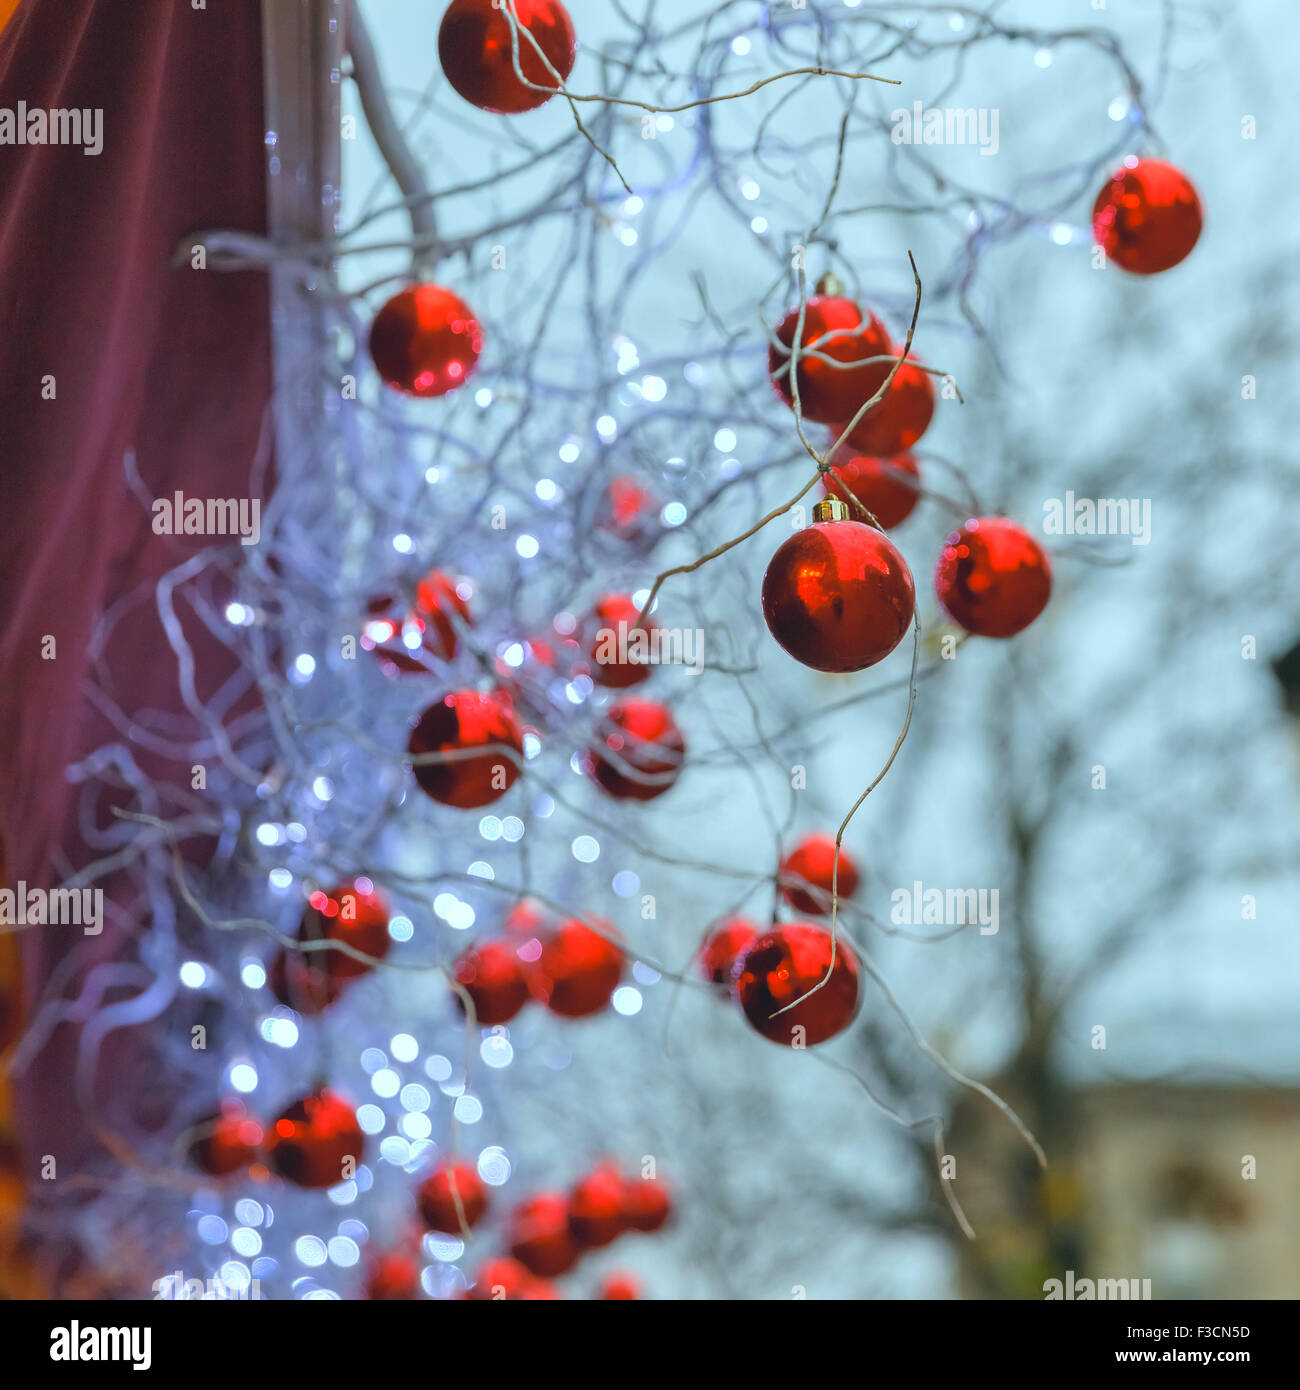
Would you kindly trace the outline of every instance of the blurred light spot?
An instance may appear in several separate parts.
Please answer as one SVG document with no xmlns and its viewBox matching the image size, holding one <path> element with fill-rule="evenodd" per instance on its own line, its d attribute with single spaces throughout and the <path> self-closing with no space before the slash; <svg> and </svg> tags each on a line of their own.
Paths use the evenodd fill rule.
<svg viewBox="0 0 1300 1390">
<path fill-rule="evenodd" d="M 387 1054 L 378 1048 L 370 1047 L 363 1050 L 360 1056 L 360 1063 L 362 1067 L 369 1075 L 388 1065 Z"/>
<path fill-rule="evenodd" d="M 390 1068 L 384 1068 L 374 1073 L 371 1079 L 371 1086 L 375 1093 L 382 1098 L 390 1098 L 398 1094 L 400 1087 L 400 1078 L 396 1072 Z"/>
<path fill-rule="evenodd" d="M 593 863 L 599 856 L 601 850 L 598 842 L 593 836 L 583 835 L 576 838 L 572 843 L 571 849 L 574 858 L 580 862 L 587 863 Z"/>
<path fill-rule="evenodd" d="M 617 436 L 618 430 L 617 423 L 613 417 L 608 415 L 603 415 L 597 419 L 595 427 L 598 434 L 603 441 L 610 442 Z"/>
<path fill-rule="evenodd" d="M 181 982 L 185 987 L 193 989 L 201 988 L 207 982 L 208 972 L 204 965 L 196 961 L 187 961 L 180 967 L 179 976 Z"/>
<path fill-rule="evenodd" d="M 200 1218 L 197 1224 L 197 1233 L 199 1237 L 205 1244 L 216 1245 L 224 1244 L 227 1238 L 228 1228 L 226 1222 L 218 1216 L 209 1214 Z"/>
<path fill-rule="evenodd" d="M 505 1150 L 498 1146 L 489 1146 L 480 1153 L 477 1163 L 477 1170 L 484 1183 L 493 1186 L 501 1186 L 508 1180 L 511 1172 L 511 1165 Z"/>
<path fill-rule="evenodd" d="M 386 1126 L 386 1116 L 384 1111 L 376 1105 L 367 1103 L 360 1106 L 356 1112 L 358 1123 L 364 1133 L 371 1135 L 382 1133 Z"/>
<path fill-rule="evenodd" d="M 640 991 L 632 986 L 620 986 L 613 994 L 611 1002 L 617 1013 L 626 1016 L 632 1016 L 640 1012 L 643 1006 L 643 998 Z"/>
<path fill-rule="evenodd" d="M 241 981 L 247 988 L 256 989 L 264 987 L 266 980 L 266 973 L 265 968 L 260 961 L 246 961 L 241 968 Z"/>
<path fill-rule="evenodd" d="M 527 559 L 533 558 L 539 553 L 540 545 L 537 539 L 526 532 L 518 537 L 515 548 L 520 557 Z"/>
<path fill-rule="evenodd" d="M 502 823 L 502 835 L 505 840 L 510 843 L 518 842 L 523 836 L 525 831 L 524 823 L 516 816 L 507 816 Z"/>
<path fill-rule="evenodd" d="M 436 1082 L 443 1082 L 452 1075 L 452 1063 L 445 1057 L 435 1053 L 426 1060 L 425 1069 L 427 1075 Z"/>
<path fill-rule="evenodd" d="M 737 435 L 730 428 L 723 428 L 716 432 L 714 438 L 714 446 L 720 453 L 729 454 L 735 450 L 737 442 Z"/>
<path fill-rule="evenodd" d="M 328 1250 L 324 1241 L 315 1236 L 307 1235 L 298 1238 L 294 1247 L 296 1256 L 301 1263 L 310 1267 L 318 1267 L 324 1264 L 328 1256 Z"/>
<path fill-rule="evenodd" d="M 335 1236 L 329 1241 L 328 1248 L 329 1259 L 334 1264 L 340 1267 L 347 1268 L 355 1266 L 358 1262 L 360 1257 L 360 1251 L 356 1243 L 352 1240 L 342 1236 Z"/>
<path fill-rule="evenodd" d="M 410 1157 L 410 1148 L 408 1142 L 399 1135 L 389 1135 L 381 1142 L 380 1149 L 381 1156 L 390 1164 L 394 1166 L 404 1166 Z"/>
<path fill-rule="evenodd" d="M 390 1040 L 390 1052 L 397 1061 L 408 1063 L 415 1061 L 419 1054 L 419 1046 L 416 1039 L 408 1033 L 400 1033 Z"/>
<path fill-rule="evenodd" d="M 475 1097 L 468 1095 L 462 1095 L 456 1100 L 453 1110 L 456 1120 L 465 1124 L 475 1124 L 482 1118 L 483 1110 L 481 1102 Z"/>
<path fill-rule="evenodd" d="M 622 870 L 615 874 L 612 880 L 612 886 L 615 893 L 621 897 L 629 897 L 636 893 L 640 885 L 640 878 L 634 871 Z"/>
<path fill-rule="evenodd" d="M 401 914 L 390 919 L 388 926 L 388 934 L 393 941 L 406 941 L 411 939 L 413 935 L 413 924 L 410 919 Z"/>
<path fill-rule="evenodd" d="M 229 1074 L 229 1083 L 232 1088 L 243 1094 L 251 1093 L 258 1086 L 258 1074 L 255 1068 L 249 1063 L 237 1063 L 231 1067 Z"/>
<path fill-rule="evenodd" d="M 634 961 L 632 969 L 633 974 L 637 981 L 645 985 L 652 985 L 658 982 L 663 977 L 657 970 L 641 961 Z"/>
<path fill-rule="evenodd" d="M 391 542 L 393 549 L 402 554 L 407 554 L 411 552 L 413 548 L 412 538 L 405 533 L 398 533 L 393 537 Z"/>
<path fill-rule="evenodd" d="M 546 478 L 542 478 L 535 483 L 535 495 L 542 501 L 552 501 L 559 495 L 559 488 L 553 480 Z"/>
<path fill-rule="evenodd" d="M 236 1253 L 250 1258 L 259 1254 L 262 1247 L 262 1238 L 258 1232 L 247 1227 L 239 1227 L 232 1233 L 230 1241 L 232 1247 Z"/>
<path fill-rule="evenodd" d="M 494 1069 L 502 1069 L 510 1065 L 514 1055 L 513 1047 L 504 1034 L 494 1032 L 483 1040 L 480 1046 L 480 1054 L 485 1064 Z"/>
<path fill-rule="evenodd" d="M 666 526 L 675 527 L 680 525 L 687 519 L 688 513 L 684 504 L 679 501 L 674 501 L 665 505 L 661 513 L 661 519 Z"/>
</svg>

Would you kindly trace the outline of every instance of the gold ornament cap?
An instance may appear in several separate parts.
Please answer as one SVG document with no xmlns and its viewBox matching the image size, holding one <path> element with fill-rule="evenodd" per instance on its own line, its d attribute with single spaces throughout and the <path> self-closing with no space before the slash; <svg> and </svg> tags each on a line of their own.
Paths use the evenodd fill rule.
<svg viewBox="0 0 1300 1390">
<path fill-rule="evenodd" d="M 836 497 L 827 497 L 817 502 L 812 509 L 812 516 L 814 523 L 837 522 L 849 519 L 849 509 L 847 504 L 842 500 Z"/>
</svg>

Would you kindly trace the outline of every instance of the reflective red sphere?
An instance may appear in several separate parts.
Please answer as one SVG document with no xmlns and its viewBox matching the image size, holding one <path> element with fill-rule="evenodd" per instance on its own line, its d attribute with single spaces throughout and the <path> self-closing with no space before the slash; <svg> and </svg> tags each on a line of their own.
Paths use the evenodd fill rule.
<svg viewBox="0 0 1300 1390">
<path fill-rule="evenodd" d="M 269 1163 L 276 1173 L 299 1186 L 316 1189 L 332 1187 L 353 1175 L 364 1154 L 365 1138 L 351 1106 L 336 1094 L 321 1089 L 287 1107 L 276 1120 L 267 1135 Z M 350 1160 L 350 1170 L 345 1176 L 344 1165 Z"/>
<path fill-rule="evenodd" d="M 526 1200 L 514 1209 L 508 1222 L 507 1237 L 511 1255 L 532 1274 L 539 1277 L 552 1278 L 563 1274 L 573 1267 L 581 1252 L 570 1232 L 568 1200 L 558 1193 L 540 1193 Z"/>
<path fill-rule="evenodd" d="M 643 1232 L 652 1232 L 664 1227 L 672 1213 L 672 1196 L 667 1184 L 660 1179 L 652 1178 L 633 1178 L 626 1183 L 624 1197 L 624 1218 L 629 1228 Z"/>
<path fill-rule="evenodd" d="M 453 0 L 442 20 L 438 40 L 440 65 L 452 86 L 464 99 L 483 110 L 501 114 L 513 114 L 535 109 L 549 100 L 554 91 L 535 91 L 528 83 L 556 89 L 556 77 L 522 32 L 515 41 L 509 21 L 493 0 Z M 576 40 L 571 18 L 559 0 L 514 0 L 515 14 L 564 82 L 571 73 L 576 55 Z M 516 71 L 515 44 L 518 48 L 518 69 L 527 81 L 521 81 Z"/>
<path fill-rule="evenodd" d="M 887 329 L 872 313 L 864 314 L 855 302 L 838 296 L 814 296 L 806 301 L 803 332 L 800 338 L 801 351 L 809 348 L 836 363 L 858 364 L 892 352 Z M 836 367 L 825 361 L 801 357 L 795 375 L 803 417 L 826 424 L 849 420 L 878 389 L 891 369 L 888 362 L 860 366 Z M 800 313 L 795 308 L 779 324 L 775 335 L 784 348 L 769 344 L 769 369 L 778 395 L 793 408 L 794 398 L 790 363 Z"/>
<path fill-rule="evenodd" d="M 462 385 L 473 370 L 483 346 L 483 331 L 467 305 L 452 292 L 436 285 L 424 284 L 407 288 L 388 300 L 374 317 L 369 338 L 369 353 L 381 378 L 393 388 L 418 397 L 439 397 Z"/>
<path fill-rule="evenodd" d="M 827 834 L 810 834 L 803 839 L 780 864 L 781 892 L 786 901 L 799 912 L 818 915 L 830 915 L 832 900 L 832 881 L 835 876 L 837 898 L 841 900 L 853 897 L 859 885 L 859 874 L 855 862 L 844 849 L 840 848 L 837 877 L 835 867 L 835 839 Z"/>
<path fill-rule="evenodd" d="M 902 640 L 914 615 L 915 597 L 911 573 L 899 550 L 878 530 L 858 521 L 817 522 L 796 532 L 779 547 L 768 566 L 762 586 L 762 607 L 768 627 L 779 644 L 796 660 L 826 673 L 863 670 L 885 658 Z"/>
<path fill-rule="evenodd" d="M 263 1139 L 262 1127 L 249 1115 L 243 1101 L 232 1098 L 222 1102 L 219 1113 L 195 1125 L 196 1136 L 190 1148 L 191 1159 L 201 1171 L 216 1178 L 247 1171 L 258 1159 Z"/>
<path fill-rule="evenodd" d="M 585 1249 L 602 1247 L 609 1244 L 628 1228 L 625 1213 L 625 1180 L 614 1165 L 602 1164 L 584 1177 L 575 1186 L 569 1198 L 569 1229 L 576 1243 Z"/>
<path fill-rule="evenodd" d="M 377 961 L 385 957 L 391 944 L 388 929 L 390 913 L 387 902 L 368 879 L 360 878 L 340 885 L 327 892 L 319 890 L 312 893 L 299 925 L 299 941 L 335 941 L 344 943 Z M 309 968 L 322 971 L 330 981 L 347 981 L 368 973 L 374 964 L 356 959 L 336 949 L 305 953 Z"/>
<path fill-rule="evenodd" d="M 835 964 L 831 969 L 832 941 L 829 931 L 812 923 L 798 922 L 778 927 L 758 939 L 736 963 L 734 981 L 737 997 L 749 1024 L 767 1039 L 788 1046 L 814 1046 L 847 1028 L 856 1013 L 859 997 L 859 965 L 851 946 L 839 934 L 835 943 Z M 831 978 L 815 994 L 809 992 L 826 978 L 829 969 Z M 776 1012 L 801 999 L 789 1012 Z"/>
<path fill-rule="evenodd" d="M 1097 243 L 1103 248 L 1108 259 L 1131 273 L 1145 275 L 1158 273 L 1177 265 L 1193 250 L 1204 224 L 1201 204 L 1195 187 L 1180 170 L 1164 161 L 1144 158 L 1117 170 L 1099 193 L 1093 209 L 1093 228 Z"/>
<path fill-rule="evenodd" d="M 465 1292 L 464 1298 L 475 1301 L 531 1301 L 556 1299 L 559 1295 L 547 1280 L 537 1278 L 518 1260 L 508 1257 L 500 1257 L 489 1261 L 482 1266 L 474 1282 Z"/>
<path fill-rule="evenodd" d="M 276 999 L 282 1004 L 305 1016 L 317 1016 L 338 999 L 346 983 L 341 977 L 329 975 L 321 964 L 323 953 L 312 953 L 310 958 L 305 952 L 281 950 L 268 966 L 267 983 Z"/>
<path fill-rule="evenodd" d="M 371 1263 L 367 1272 L 365 1291 L 366 1299 L 374 1301 L 389 1301 L 408 1300 L 416 1298 L 420 1290 L 420 1266 L 417 1260 L 409 1255 L 396 1252 L 386 1252 L 378 1255 Z"/>
<path fill-rule="evenodd" d="M 731 918 L 724 922 L 709 935 L 700 952 L 700 965 L 704 978 L 730 992 L 732 969 L 736 959 L 759 936 L 758 927 L 744 918 Z"/>
<path fill-rule="evenodd" d="M 598 1297 L 603 1301 L 633 1301 L 643 1298 L 641 1282 L 632 1275 L 625 1272 L 615 1271 L 605 1276 L 600 1286 Z"/>
<path fill-rule="evenodd" d="M 533 991 L 552 1013 L 571 1018 L 586 1017 L 601 1011 L 607 1006 L 620 981 L 624 965 L 624 955 L 620 948 L 578 920 L 572 919 L 561 925 L 543 941 L 540 954 L 530 978 Z"/>
<path fill-rule="evenodd" d="M 651 652 L 652 635 L 657 626 L 648 614 L 642 626 L 636 626 L 641 607 L 627 595 L 610 594 L 599 600 L 584 626 L 586 651 L 591 663 L 591 678 L 599 684 L 611 688 L 628 688 L 647 680 L 652 666 L 643 658 Z"/>
<path fill-rule="evenodd" d="M 469 689 L 452 692 L 423 711 L 408 740 L 408 752 L 413 756 L 436 754 L 446 755 L 448 760 L 414 765 L 414 777 L 423 791 L 439 803 L 470 810 L 499 800 L 519 776 L 523 759 L 523 730 L 509 701 L 498 694 L 481 694 Z"/>
<path fill-rule="evenodd" d="M 529 987 L 527 974 L 514 946 L 502 941 L 487 941 L 470 948 L 459 956 L 453 967 L 454 980 L 469 994 L 474 1006 L 476 1023 L 486 1028 L 508 1023 L 517 1015 L 529 998 Z M 457 993 L 457 1002 L 463 1008 L 463 1002 Z"/>
<path fill-rule="evenodd" d="M 935 393 L 930 375 L 919 366 L 910 353 L 890 384 L 882 400 L 872 407 L 853 428 L 850 440 L 856 450 L 866 455 L 893 455 L 910 448 L 924 435 L 932 419 L 935 407 Z"/>
<path fill-rule="evenodd" d="M 935 585 L 940 602 L 956 623 L 972 634 L 999 638 L 1011 637 L 1032 623 L 1045 608 L 1051 593 L 1052 580 L 1050 564 L 1044 549 L 1022 526 L 1004 518 L 990 517 L 968 520 L 961 529 L 948 537 L 936 570 Z"/>
<path fill-rule="evenodd" d="M 474 1167 L 467 1163 L 453 1161 L 441 1165 L 422 1184 L 417 1195 L 422 1218 L 429 1230 L 456 1235 L 462 1234 L 462 1212 L 465 1228 L 473 1228 L 485 1214 L 488 1204 L 487 1189 Z"/>
<path fill-rule="evenodd" d="M 822 477 L 823 492 L 828 496 L 838 497 L 850 506 L 851 518 L 856 515 L 850 494 L 872 513 L 882 529 L 890 530 L 911 514 L 919 499 L 919 468 L 912 454 L 903 453 L 888 457 L 865 456 L 852 442 L 845 442 L 832 455 L 832 469 Z"/>
<path fill-rule="evenodd" d="M 605 713 L 599 729 L 600 744 L 588 751 L 584 761 L 585 770 L 609 795 L 622 799 L 651 800 L 669 790 L 681 773 L 685 751 L 685 738 L 664 705 L 652 701 L 629 699 L 616 704 Z"/>
<path fill-rule="evenodd" d="M 449 662 L 456 654 L 460 644 L 455 621 L 471 624 L 472 620 L 467 604 L 458 591 L 455 582 L 440 570 L 433 569 L 421 580 L 409 608 L 404 608 L 387 594 L 371 601 L 360 641 L 363 648 L 374 653 L 384 664 L 403 674 L 424 673 L 431 670 L 427 657 Z"/>
</svg>

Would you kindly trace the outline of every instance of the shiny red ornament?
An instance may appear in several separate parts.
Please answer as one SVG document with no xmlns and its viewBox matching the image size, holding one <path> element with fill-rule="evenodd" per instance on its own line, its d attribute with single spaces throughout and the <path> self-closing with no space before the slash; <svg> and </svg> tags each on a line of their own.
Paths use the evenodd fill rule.
<svg viewBox="0 0 1300 1390">
<path fill-rule="evenodd" d="M 529 998 L 529 984 L 524 965 L 513 945 L 504 942 L 488 941 L 479 944 L 462 953 L 453 966 L 453 978 L 469 994 L 474 1006 L 476 1024 L 490 1028 L 507 1023 L 517 1015 Z M 456 993 L 457 1003 L 463 1008 L 463 1002 Z"/>
<path fill-rule="evenodd" d="M 380 1253 L 372 1262 L 367 1272 L 364 1298 L 374 1301 L 394 1301 L 415 1299 L 420 1291 L 420 1264 L 412 1256 L 396 1252 Z"/>
<path fill-rule="evenodd" d="M 657 625 L 648 615 L 641 626 L 636 623 L 641 607 L 628 595 L 610 594 L 600 600 L 583 626 L 592 680 L 608 688 L 629 688 L 646 680 L 651 673 L 651 666 L 643 657 L 652 650 L 650 645 Z"/>
<path fill-rule="evenodd" d="M 895 455 L 914 446 L 928 429 L 935 409 L 935 393 L 930 374 L 918 366 L 910 354 L 890 384 L 882 400 L 868 410 L 852 431 L 849 440 L 858 452 L 869 455 Z"/>
<path fill-rule="evenodd" d="M 915 597 L 912 575 L 900 552 L 882 532 L 861 522 L 845 520 L 817 522 L 794 533 L 778 548 L 768 566 L 762 586 L 762 607 L 768 627 L 779 644 L 795 659 L 817 670 L 839 673 L 862 670 L 884 659 L 902 640 L 914 615 Z"/>
<path fill-rule="evenodd" d="M 1052 582 L 1051 567 L 1045 551 L 1023 526 L 1004 518 L 988 517 L 969 520 L 947 539 L 936 570 L 935 587 L 941 604 L 954 621 L 970 633 L 986 637 L 1005 638 L 1019 633 L 1039 616 L 1050 598 Z"/>
<path fill-rule="evenodd" d="M 633 1275 L 619 1270 L 605 1276 L 599 1288 L 598 1298 L 603 1301 L 634 1301 L 643 1299 L 642 1285 Z"/>
<path fill-rule="evenodd" d="M 847 440 L 832 454 L 832 470 L 823 475 L 822 486 L 826 496 L 839 498 L 849 505 L 851 517 L 857 515 L 850 494 L 871 512 L 882 529 L 889 531 L 910 516 L 918 501 L 920 480 L 917 462 L 910 453 L 902 453 L 887 457 L 875 457 L 864 454 Z"/>
<path fill-rule="evenodd" d="M 830 915 L 832 900 L 832 879 L 835 874 L 835 839 L 827 834 L 810 834 L 803 839 L 780 864 L 781 894 L 794 909 L 805 914 Z M 837 896 L 840 900 L 851 898 L 859 886 L 859 870 L 850 856 L 841 846 L 836 881 Z"/>
<path fill-rule="evenodd" d="M 558 1294 L 548 1280 L 536 1278 L 519 1260 L 508 1257 L 499 1257 L 484 1264 L 479 1271 L 474 1283 L 465 1291 L 464 1298 L 475 1301 L 533 1301 L 558 1299 Z"/>
<path fill-rule="evenodd" d="M 657 702 L 629 698 L 613 706 L 604 714 L 599 730 L 600 744 L 588 751 L 584 759 L 584 769 L 608 794 L 620 799 L 651 800 L 668 791 L 676 781 L 682 769 L 685 753 L 685 739 L 668 710 Z"/>
<path fill-rule="evenodd" d="M 569 1229 L 576 1243 L 584 1249 L 598 1248 L 609 1244 L 627 1229 L 625 1210 L 626 1181 L 613 1165 L 602 1164 L 580 1180 L 571 1191 L 569 1202 Z"/>
<path fill-rule="evenodd" d="M 301 942 L 326 940 L 344 943 L 378 962 L 387 955 L 391 942 L 388 929 L 390 915 L 388 903 L 368 878 L 358 878 L 326 891 L 318 890 L 312 893 L 299 925 L 298 938 Z M 330 981 L 350 981 L 373 970 L 373 963 L 356 959 L 336 949 L 309 952 L 309 969 L 322 971 Z"/>
<path fill-rule="evenodd" d="M 624 1218 L 629 1228 L 641 1232 L 653 1232 L 662 1228 L 670 1218 L 673 1207 L 671 1192 L 664 1180 L 652 1178 L 635 1178 L 626 1183 L 624 1195 Z"/>
<path fill-rule="evenodd" d="M 602 1011 L 608 1004 L 620 981 L 624 965 L 624 955 L 620 948 L 578 920 L 572 919 L 565 922 L 543 941 L 539 957 L 530 978 L 533 991 L 552 1013 L 571 1018 L 586 1017 Z M 606 927 L 612 935 L 614 928 Z"/>
<path fill-rule="evenodd" d="M 462 385 L 471 374 L 483 347 L 483 330 L 466 304 L 448 289 L 423 283 L 406 289 L 389 299 L 374 316 L 369 337 L 369 353 L 381 378 L 392 388 L 422 398 L 439 397 Z"/>
<path fill-rule="evenodd" d="M 712 932 L 703 945 L 699 957 L 702 974 L 708 981 L 730 992 L 732 969 L 736 959 L 759 936 L 758 928 L 751 922 L 742 918 L 730 918 Z"/>
<path fill-rule="evenodd" d="M 457 1206 L 457 1196 L 464 1216 L 464 1226 L 471 1229 L 481 1220 L 488 1207 L 487 1189 L 474 1167 L 467 1163 L 454 1161 L 442 1164 L 421 1185 L 418 1195 L 420 1211 L 425 1224 L 430 1230 L 455 1235 L 462 1234 L 462 1225 Z"/>
<path fill-rule="evenodd" d="M 535 48 L 522 33 L 515 39 L 508 19 L 493 0 L 453 0 L 442 19 L 438 40 L 439 58 L 444 73 L 459 95 L 480 109 L 499 114 L 514 114 L 535 109 L 550 99 L 559 84 Z M 528 31 L 563 83 L 570 76 L 576 57 L 576 38 L 571 18 L 559 0 L 514 0 L 514 11 L 522 27 Z M 527 81 L 521 81 L 516 71 L 515 50 L 518 46 L 518 70 Z M 528 83 L 554 90 L 536 91 Z"/>
<path fill-rule="evenodd" d="M 322 953 L 312 953 L 312 958 L 299 951 L 280 951 L 267 969 L 267 984 L 278 1001 L 303 1016 L 317 1016 L 336 1001 L 342 992 L 346 981 L 336 976 L 330 976 L 321 964 Z"/>
<path fill-rule="evenodd" d="M 1170 269 L 1188 256 L 1198 241 L 1204 223 L 1201 203 L 1195 187 L 1183 173 L 1168 162 L 1152 159 L 1136 160 L 1116 171 L 1099 193 L 1093 209 L 1093 234 L 1109 260 L 1133 274 L 1150 275 Z"/>
<path fill-rule="evenodd" d="M 557 1193 L 540 1193 L 526 1200 L 516 1207 L 509 1217 L 507 1239 L 511 1255 L 533 1275 L 546 1278 L 561 1276 L 572 1268 L 581 1253 L 569 1230 L 567 1198 Z"/>
<path fill-rule="evenodd" d="M 873 358 L 891 355 L 892 347 L 886 327 L 871 313 L 864 314 L 854 301 L 838 296 L 815 296 L 806 300 L 801 350 L 810 349 L 836 363 L 864 363 Z M 795 375 L 803 417 L 826 424 L 849 420 L 881 386 L 891 368 L 889 362 L 844 367 L 801 356 Z M 794 397 L 791 379 L 791 353 L 800 314 L 795 308 L 779 324 L 775 335 L 784 348 L 769 344 L 769 369 L 778 395 L 793 409 Z"/>
<path fill-rule="evenodd" d="M 407 751 L 414 756 L 437 753 L 458 755 L 444 762 L 417 764 L 413 769 L 417 783 L 428 796 L 443 804 L 471 810 L 499 800 L 519 776 L 523 757 L 523 730 L 509 700 L 499 693 L 481 694 L 468 689 L 450 693 L 422 713 L 409 738 Z M 485 750 L 473 756 L 474 749 Z"/>
<path fill-rule="evenodd" d="M 302 1187 L 316 1189 L 333 1187 L 344 1180 L 344 1164 L 350 1159 L 353 1171 L 360 1165 L 364 1153 L 365 1138 L 351 1106 L 339 1096 L 326 1090 L 319 1090 L 290 1105 L 276 1120 L 267 1135 L 269 1164 L 280 1176 Z"/>
<path fill-rule="evenodd" d="M 535 898 L 524 897 L 511 908 L 504 921 L 503 928 L 506 933 L 524 942 L 542 936 L 555 921 L 556 914 Z"/>
<path fill-rule="evenodd" d="M 782 1045 L 817 1045 L 842 1031 L 853 1020 L 859 1001 L 859 964 L 851 946 L 839 935 L 834 945 L 835 961 L 831 970 L 832 940 L 829 932 L 813 923 L 799 922 L 783 925 L 760 937 L 736 963 L 734 979 L 737 997 L 748 1022 L 759 1034 Z M 830 968 L 830 979 L 815 993 L 808 993 L 825 979 Z M 801 1001 L 787 1012 L 777 1013 L 797 1000 Z"/>
<path fill-rule="evenodd" d="M 453 659 L 460 647 L 456 623 L 472 624 L 470 612 L 454 581 L 441 571 L 433 569 L 421 580 L 409 608 L 403 611 L 391 596 L 385 595 L 371 601 L 360 641 L 363 648 L 374 653 L 385 665 L 402 674 L 428 673 L 431 669 L 427 658 L 432 657 L 444 662 Z M 408 638 L 417 645 L 408 645 Z"/>
<path fill-rule="evenodd" d="M 655 495 L 649 487 L 630 476 L 622 475 L 612 479 L 606 490 L 599 525 L 625 539 L 633 539 L 649 534 L 653 529 L 658 509 Z"/>
<path fill-rule="evenodd" d="M 242 1101 L 232 1098 L 222 1102 L 219 1112 L 196 1125 L 197 1136 L 190 1147 L 191 1159 L 200 1170 L 213 1177 L 224 1177 L 245 1172 L 259 1159 L 263 1136 L 262 1128 L 249 1114 Z"/>
</svg>

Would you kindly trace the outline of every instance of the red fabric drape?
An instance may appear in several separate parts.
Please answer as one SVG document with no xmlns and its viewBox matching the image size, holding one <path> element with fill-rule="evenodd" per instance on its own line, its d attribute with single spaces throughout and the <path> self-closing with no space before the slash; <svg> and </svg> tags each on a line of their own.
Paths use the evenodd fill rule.
<svg viewBox="0 0 1300 1390">
<path fill-rule="evenodd" d="M 154 536 L 148 506 L 128 489 L 122 460 L 132 448 L 148 496 L 250 497 L 250 474 L 270 389 L 268 300 L 263 275 L 172 267 L 173 252 L 185 234 L 212 226 L 265 231 L 265 197 L 260 9 L 259 0 L 220 0 L 195 10 L 187 0 L 24 0 L 0 38 L 0 108 L 97 108 L 103 111 L 103 153 L 54 145 L 0 145 L 0 317 L 4 338 L 0 408 L 0 819 L 11 879 L 45 887 L 91 855 L 79 844 L 67 764 L 117 734 L 87 701 L 88 646 L 101 615 L 120 609 L 99 670 L 128 716 L 183 738 L 192 725 L 179 696 L 176 661 L 162 634 L 153 598 L 156 578 L 209 540 Z M 68 1112 L 67 1079 L 76 1044 L 76 1024 L 62 1024 L 19 1082 L 29 1172 L 42 1152 L 75 1153 L 84 1130 Z M 110 926 L 96 939 L 70 928 L 42 927 L 22 935 L 29 1010 L 70 951 L 80 955 L 61 993 L 74 996 L 91 960 L 122 955 L 130 928 Z M 229 653 L 182 611 L 196 658 L 200 695 L 210 696 L 230 670 Z M 100 1071 L 121 1066 L 131 1043 L 120 1040 Z M 135 745 L 141 767 L 157 773 L 156 759 Z M 56 660 L 41 659 L 46 636 L 56 639 Z M 45 378 L 54 378 L 55 399 L 41 398 Z"/>
</svg>

